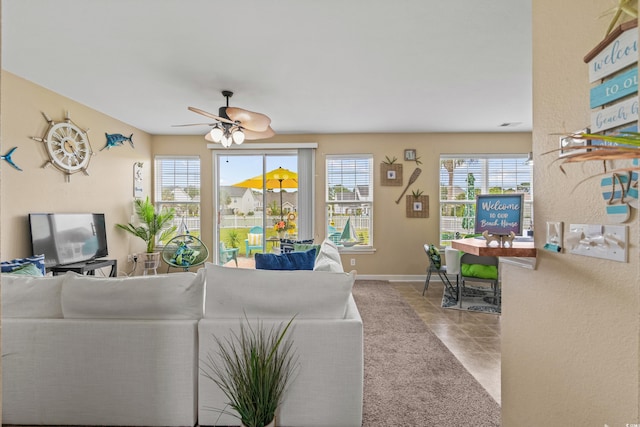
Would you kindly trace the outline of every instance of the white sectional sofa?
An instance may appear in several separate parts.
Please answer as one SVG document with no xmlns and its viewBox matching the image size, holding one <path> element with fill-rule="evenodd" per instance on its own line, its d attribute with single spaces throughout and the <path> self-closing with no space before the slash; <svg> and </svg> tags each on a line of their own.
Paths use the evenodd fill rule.
<svg viewBox="0 0 640 427">
<path fill-rule="evenodd" d="M 119 279 L 115 278 L 94 278 L 68 273 L 63 276 L 38 278 L 2 275 L 2 421 L 6 424 L 65 425 L 193 426 L 197 421 L 198 345 L 197 324 L 202 315 L 203 282 L 204 274 L 187 273 Z"/>
<path fill-rule="evenodd" d="M 227 268 L 214 265 L 207 265 L 207 287 L 204 318 L 199 322 L 199 360 L 206 360 L 208 355 L 218 361 L 214 336 L 223 339 L 233 332 L 238 333 L 241 321 L 246 318 L 254 326 L 258 320 L 268 329 L 286 322 L 296 315 L 289 334 L 293 342 L 293 348 L 299 358 L 299 365 L 276 416 L 277 426 L 334 427 L 360 427 L 362 422 L 363 380 L 363 330 L 362 321 L 351 293 L 356 272 L 348 273 L 317 271 L 264 271 Z M 220 413 L 218 409 L 224 409 L 227 400 L 222 392 L 211 380 L 201 377 L 199 384 L 199 425 L 238 425 L 234 417 Z"/>
<path fill-rule="evenodd" d="M 213 336 L 223 337 L 238 329 L 242 319 L 259 320 L 266 326 L 286 322 L 296 315 L 290 334 L 300 364 L 277 414 L 277 426 L 360 426 L 362 422 L 363 362 L 363 324 L 351 293 L 355 273 L 328 271 L 260 271 L 229 268 L 208 264 L 198 272 L 126 278 L 98 278 L 68 273 L 63 276 L 32 277 L 2 274 L 2 422 L 8 424 L 53 425 L 165 426 L 239 425 L 239 420 L 214 410 L 225 408 L 226 399 L 214 383 L 201 374 L 200 360 L 216 351 Z"/>
</svg>

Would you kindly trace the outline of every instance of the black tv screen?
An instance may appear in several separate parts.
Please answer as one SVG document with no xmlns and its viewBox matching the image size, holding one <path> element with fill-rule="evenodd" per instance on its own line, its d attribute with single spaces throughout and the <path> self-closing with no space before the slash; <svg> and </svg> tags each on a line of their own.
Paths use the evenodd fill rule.
<svg viewBox="0 0 640 427">
<path fill-rule="evenodd" d="M 29 222 L 31 235 L 32 251 L 34 255 L 45 254 L 45 265 L 47 268 L 86 261 L 108 256 L 105 219 L 104 214 L 98 213 L 30 213 Z"/>
</svg>

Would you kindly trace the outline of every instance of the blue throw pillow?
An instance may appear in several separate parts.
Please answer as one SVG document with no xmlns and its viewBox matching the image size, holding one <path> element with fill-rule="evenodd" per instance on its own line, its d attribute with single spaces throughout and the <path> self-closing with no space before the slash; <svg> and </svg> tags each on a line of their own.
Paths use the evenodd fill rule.
<svg viewBox="0 0 640 427">
<path fill-rule="evenodd" d="M 44 258 L 44 254 L 23 258 L 19 258 L 8 261 L 2 261 L 0 264 L 2 274 L 3 273 L 10 273 L 14 270 L 19 268 L 26 264 L 34 264 L 40 271 L 42 275 L 46 275 L 46 271 Z"/>
<path fill-rule="evenodd" d="M 256 269 L 273 270 L 313 270 L 315 260 L 316 248 L 303 252 L 292 252 L 280 254 L 268 254 L 256 253 L 255 260 Z"/>
</svg>

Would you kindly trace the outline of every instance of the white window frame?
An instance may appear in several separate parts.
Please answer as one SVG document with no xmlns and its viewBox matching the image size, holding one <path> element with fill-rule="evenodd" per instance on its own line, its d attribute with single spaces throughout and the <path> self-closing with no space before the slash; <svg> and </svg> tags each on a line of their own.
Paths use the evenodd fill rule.
<svg viewBox="0 0 640 427">
<path fill-rule="evenodd" d="M 339 251 L 350 251 L 354 252 L 361 251 L 372 251 L 374 243 L 374 237 L 373 233 L 374 227 L 373 209 L 374 205 L 374 177 L 373 154 L 332 154 L 326 155 L 325 162 L 325 219 L 324 224 L 325 234 L 328 238 L 331 230 L 329 228 L 332 219 L 335 221 L 337 217 L 333 218 L 328 205 L 345 205 L 354 204 L 353 200 L 330 200 L 330 186 L 335 184 L 330 181 L 329 167 L 331 162 L 339 161 L 362 160 L 366 160 L 368 164 L 368 175 L 365 183 L 356 182 L 355 185 L 368 185 L 369 193 L 365 200 L 359 200 L 355 201 L 360 204 L 368 205 L 368 218 L 364 218 L 368 224 L 369 243 L 365 245 L 359 245 L 349 248 L 339 247 Z M 342 230 L 341 226 L 337 224 L 337 229 Z M 345 187 L 349 188 L 348 183 Z"/>
<path fill-rule="evenodd" d="M 528 156 L 525 152 L 521 154 L 441 154 L 439 161 L 439 228 L 439 242 L 441 246 L 449 246 L 451 240 L 462 237 L 466 234 L 473 234 L 474 230 L 466 231 L 462 226 L 463 217 L 457 215 L 447 216 L 442 213 L 458 206 L 468 206 L 475 210 L 475 197 L 471 199 L 443 199 L 443 191 L 449 187 L 447 182 L 443 182 L 443 177 L 447 175 L 442 165 L 443 160 L 465 161 L 471 159 L 479 162 L 478 168 L 469 168 L 469 164 L 463 165 L 465 169 L 459 173 L 465 174 L 474 169 L 480 169 L 479 176 L 475 177 L 474 188 L 480 188 L 480 194 L 490 194 L 489 189 L 495 187 L 491 185 L 491 176 L 495 176 L 496 169 L 492 170 L 489 165 L 489 160 L 500 160 L 511 159 L 515 161 L 516 168 L 507 170 L 500 170 L 500 176 L 504 182 L 505 174 L 517 172 L 518 177 L 529 177 L 529 186 L 520 186 L 522 179 L 516 178 L 514 191 L 518 193 L 525 193 L 524 203 L 523 234 L 533 225 L 533 165 L 525 163 Z M 468 190 L 459 178 L 454 184 L 454 188 L 459 188 L 468 194 Z M 507 183 L 507 189 L 512 188 Z M 455 232 L 461 234 L 456 237 Z M 462 222 L 457 224 L 458 220 Z"/>
<path fill-rule="evenodd" d="M 202 184 L 201 179 L 201 160 L 199 156 L 161 155 L 154 157 L 154 181 L 155 185 L 154 194 L 154 204 L 158 210 L 164 206 L 178 208 L 178 211 L 172 223 L 177 227 L 177 233 L 180 234 L 188 230 L 189 233 L 197 237 L 201 237 L 201 216 L 202 212 L 201 199 Z M 197 185 L 198 193 L 197 198 L 189 199 L 167 200 L 163 199 L 163 186 L 179 186 L 182 179 L 185 179 L 185 187 L 192 187 Z M 185 178 L 177 178 L 177 174 L 169 174 L 172 178 L 167 179 L 167 172 L 163 170 L 162 161 L 187 162 L 197 162 L 197 165 L 188 165 L 184 174 L 182 174 Z M 186 218 L 179 213 L 181 205 L 188 205 L 196 205 L 195 209 L 191 208 L 192 212 L 197 211 L 198 215 Z"/>
</svg>

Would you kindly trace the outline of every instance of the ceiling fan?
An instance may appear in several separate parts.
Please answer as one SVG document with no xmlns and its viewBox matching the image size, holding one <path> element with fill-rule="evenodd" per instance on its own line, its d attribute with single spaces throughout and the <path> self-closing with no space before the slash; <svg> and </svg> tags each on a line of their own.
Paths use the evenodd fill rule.
<svg viewBox="0 0 640 427">
<path fill-rule="evenodd" d="M 198 123 L 175 126 L 191 126 L 206 125 L 214 127 L 205 136 L 206 141 L 219 142 L 225 147 L 230 147 L 232 143 L 241 144 L 246 140 L 256 140 L 270 138 L 276 134 L 270 126 L 271 120 L 268 116 L 260 113 L 253 112 L 240 108 L 229 106 L 229 98 L 233 96 L 233 91 L 223 90 L 222 94 L 226 99 L 226 105 L 219 108 L 218 116 L 197 108 L 189 106 L 189 110 L 202 115 L 216 120 L 216 123 Z"/>
</svg>

